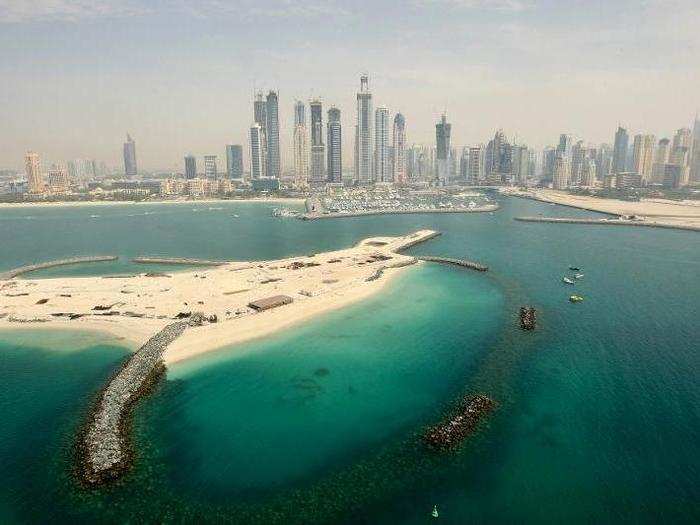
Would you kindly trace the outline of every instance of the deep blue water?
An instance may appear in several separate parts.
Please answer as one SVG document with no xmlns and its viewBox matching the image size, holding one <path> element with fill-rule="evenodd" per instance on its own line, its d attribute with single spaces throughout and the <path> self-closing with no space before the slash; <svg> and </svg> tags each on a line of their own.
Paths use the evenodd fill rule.
<svg viewBox="0 0 700 525">
<path fill-rule="evenodd" d="M 443 236 L 413 249 L 413 253 L 465 257 L 490 265 L 487 275 L 427 263 L 407 270 L 380 295 L 276 336 L 175 366 L 157 391 L 138 406 L 134 427 L 140 453 L 134 471 L 118 486 L 87 493 L 75 485 L 70 474 L 72 439 L 93 394 L 126 353 L 96 336 L 5 333 L 1 337 L 0 400 L 6 425 L 0 431 L 0 461 L 6 473 L 0 482 L 0 516 L 3 522 L 160 521 L 425 523 L 435 503 L 445 523 L 694 523 L 700 521 L 700 389 L 697 327 L 700 295 L 700 237 L 694 232 L 637 228 L 521 223 L 511 220 L 519 215 L 591 216 L 586 212 L 517 199 L 504 199 L 497 214 L 386 216 L 307 222 L 270 217 L 272 205 L 235 203 L 1 210 L 0 225 L 0 269 L 77 254 L 110 253 L 122 256 L 120 262 L 51 270 L 43 275 L 144 271 L 128 262 L 128 256 L 147 254 L 232 259 L 262 259 L 341 248 L 370 235 L 402 234 L 422 227 L 440 230 Z M 483 391 L 499 402 L 497 411 L 457 454 L 440 457 L 426 452 L 417 439 L 423 426 L 437 420 L 461 393 Z M 524 303 L 538 307 L 540 324 L 534 334 L 518 331 L 516 311 Z M 585 277 L 572 288 L 586 299 L 575 306 L 566 300 L 573 289 L 560 282 L 570 264 L 582 267 Z"/>
</svg>

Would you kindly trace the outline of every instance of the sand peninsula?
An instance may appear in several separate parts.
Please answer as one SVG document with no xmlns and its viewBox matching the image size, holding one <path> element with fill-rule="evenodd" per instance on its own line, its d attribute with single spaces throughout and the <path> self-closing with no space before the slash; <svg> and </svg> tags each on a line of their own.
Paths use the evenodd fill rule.
<svg viewBox="0 0 700 525">
<path fill-rule="evenodd" d="M 588 196 L 573 195 L 560 191 L 548 189 L 533 189 L 523 190 L 516 188 L 501 188 L 500 192 L 505 195 L 531 199 L 591 211 L 607 214 L 618 218 L 629 217 L 634 217 L 634 220 L 624 220 L 616 221 L 614 217 L 599 221 L 594 223 L 671 228 L 700 231 L 700 202 L 692 201 L 675 201 L 663 199 L 642 199 L 638 201 L 628 201 Z M 584 224 L 592 223 L 587 221 L 575 221 Z"/>
<path fill-rule="evenodd" d="M 434 230 L 422 230 L 405 236 L 368 238 L 348 249 L 271 261 L 249 262 L 228 262 L 219 266 L 171 273 L 149 273 L 121 276 L 50 278 L 44 279 L 0 279 L 0 330 L 16 328 L 85 329 L 109 332 L 135 349 L 176 320 L 186 320 L 195 313 L 203 314 L 201 326 L 190 327 L 164 350 L 163 361 L 169 364 L 220 348 L 267 335 L 318 315 L 368 297 L 381 289 L 402 267 L 416 263 L 417 259 L 397 252 L 438 235 Z M 254 302 L 276 296 L 288 297 L 292 302 L 267 310 L 256 310 Z"/>
</svg>

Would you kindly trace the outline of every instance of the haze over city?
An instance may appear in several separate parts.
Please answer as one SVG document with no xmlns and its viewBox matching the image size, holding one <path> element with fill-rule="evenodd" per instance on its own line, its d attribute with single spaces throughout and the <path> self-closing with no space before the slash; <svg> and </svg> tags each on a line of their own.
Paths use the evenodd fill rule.
<svg viewBox="0 0 700 525">
<path fill-rule="evenodd" d="M 292 166 L 293 102 L 320 96 L 325 110 L 335 104 L 342 111 L 344 166 L 351 167 L 358 77 L 368 72 L 375 104 L 405 115 L 407 142 L 433 144 L 436 123 L 444 110 L 452 124 L 452 144 L 463 145 L 488 142 L 497 128 L 537 149 L 556 142 L 565 131 L 592 143 L 609 142 L 619 122 L 632 131 L 671 137 L 677 128 L 692 125 L 700 84 L 697 56 L 700 49 L 700 17 L 694 1 L 548 2 L 509 0 L 427 0 L 402 3 L 376 2 L 216 2 L 35 1 L 0 0 L 0 61 L 3 125 L 0 131 L 0 167 L 22 168 L 26 150 L 37 150 L 48 163 L 82 157 L 97 158 L 117 167 L 122 161 L 121 142 L 129 131 L 139 143 L 139 168 L 181 170 L 185 153 L 223 155 L 224 144 L 247 144 L 255 90 L 278 90 L 282 166 Z"/>
</svg>

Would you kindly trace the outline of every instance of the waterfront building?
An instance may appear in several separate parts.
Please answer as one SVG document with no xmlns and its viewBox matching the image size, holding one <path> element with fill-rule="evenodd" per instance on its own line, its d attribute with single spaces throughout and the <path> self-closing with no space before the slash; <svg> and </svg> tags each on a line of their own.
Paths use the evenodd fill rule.
<svg viewBox="0 0 700 525">
<path fill-rule="evenodd" d="M 616 174 L 616 183 L 618 189 L 631 189 L 640 188 L 642 185 L 642 179 L 641 175 L 635 172 L 624 172 Z"/>
<path fill-rule="evenodd" d="M 189 154 L 184 157 L 185 167 L 185 179 L 189 180 L 193 179 L 197 177 L 197 172 L 196 157 L 190 154 Z"/>
<path fill-rule="evenodd" d="M 267 176 L 279 179 L 281 174 L 280 140 L 279 127 L 278 102 L 278 94 L 274 91 L 269 91 L 266 100 L 266 127 L 265 131 L 266 135 L 267 157 Z"/>
<path fill-rule="evenodd" d="M 48 190 L 53 194 L 67 193 L 70 187 L 67 170 L 63 167 L 55 164 L 47 171 L 47 180 Z"/>
<path fill-rule="evenodd" d="M 663 167 L 663 187 L 671 189 L 676 189 L 681 187 L 684 185 L 682 167 L 678 165 L 674 164 L 665 164 Z"/>
<path fill-rule="evenodd" d="M 374 175 L 373 180 L 376 182 L 391 182 L 392 178 L 390 170 L 391 166 L 389 154 L 389 113 L 388 108 L 381 106 L 375 110 L 375 123 L 374 134 L 375 138 L 374 161 Z"/>
<path fill-rule="evenodd" d="M 665 172 L 665 165 L 669 163 L 670 155 L 670 140 L 667 138 L 661 138 L 658 142 L 654 156 L 653 173 L 653 177 L 652 175 L 653 182 L 660 183 L 664 182 Z"/>
<path fill-rule="evenodd" d="M 40 158 L 38 153 L 32 151 L 28 151 L 25 156 L 25 170 L 29 193 L 38 194 L 44 192 L 44 183 L 41 168 Z"/>
<path fill-rule="evenodd" d="M 561 134 L 560 136 L 559 143 L 556 150 L 556 154 L 567 157 L 571 157 L 573 144 L 573 137 L 569 134 Z"/>
<path fill-rule="evenodd" d="M 521 146 L 513 145 L 511 148 L 511 166 L 512 182 L 515 184 L 525 184 L 528 176 L 530 157 L 527 146 Z"/>
<path fill-rule="evenodd" d="M 372 95 L 369 90 L 368 79 L 368 75 L 362 75 L 360 79 L 360 90 L 357 94 L 357 108 L 355 142 L 355 179 L 361 183 L 366 183 L 371 182 L 373 178 L 372 141 Z"/>
<path fill-rule="evenodd" d="M 553 189 L 565 189 L 569 187 L 570 171 L 570 158 L 562 154 L 557 154 L 554 165 L 553 180 Z"/>
<path fill-rule="evenodd" d="M 611 173 L 612 169 L 613 148 L 609 144 L 600 144 L 596 153 L 596 163 L 597 179 L 603 181 Z"/>
<path fill-rule="evenodd" d="M 243 179 L 243 149 L 241 145 L 227 145 L 226 148 L 227 174 L 229 179 Z"/>
<path fill-rule="evenodd" d="M 633 149 L 633 171 L 640 175 L 644 183 L 648 183 L 652 181 L 652 170 L 654 159 L 654 148 L 656 140 L 654 135 L 643 135 L 639 134 L 634 136 Z"/>
<path fill-rule="evenodd" d="M 212 180 L 216 180 L 218 172 L 217 167 L 217 155 L 204 155 L 204 175 L 206 179 Z"/>
<path fill-rule="evenodd" d="M 581 178 L 580 185 L 586 187 L 594 187 L 597 179 L 597 164 L 595 160 L 591 158 L 586 158 L 583 163 L 581 174 Z"/>
<path fill-rule="evenodd" d="M 260 123 L 254 122 L 250 129 L 251 171 L 251 179 L 259 179 L 264 177 L 264 172 L 265 160 L 264 153 L 265 149 L 264 142 L 264 136 Z"/>
<path fill-rule="evenodd" d="M 626 171 L 626 164 L 629 136 L 627 130 L 621 127 L 618 127 L 615 136 L 612 165 L 612 173 L 615 174 L 621 173 Z"/>
<path fill-rule="evenodd" d="M 449 163 L 450 151 L 451 129 L 451 124 L 447 122 L 446 115 L 443 113 L 440 120 L 436 125 L 436 159 L 437 175 L 436 179 L 439 184 L 446 184 L 449 176 Z"/>
<path fill-rule="evenodd" d="M 342 183 L 342 140 L 341 117 L 341 113 L 338 108 L 333 106 L 328 111 L 327 136 L 327 145 L 328 149 L 327 156 L 327 179 L 329 183 Z"/>
<path fill-rule="evenodd" d="M 137 172 L 136 149 L 135 142 L 129 134 L 127 134 L 126 141 L 123 146 L 123 153 L 124 165 L 125 173 L 126 177 L 131 177 L 136 176 Z"/>
<path fill-rule="evenodd" d="M 512 147 L 508 142 L 502 130 L 498 130 L 491 141 L 487 144 L 485 154 L 485 176 L 490 183 L 497 184 L 510 180 L 512 173 Z"/>
<path fill-rule="evenodd" d="M 310 102 L 311 126 L 311 167 L 310 182 L 316 185 L 326 182 L 325 166 L 326 162 L 325 155 L 325 146 L 323 140 L 322 109 L 322 104 L 320 100 L 316 99 Z"/>
<path fill-rule="evenodd" d="M 305 112 L 305 106 L 303 102 L 297 101 L 294 107 L 294 133 L 293 137 L 294 157 L 294 169 L 295 185 L 299 188 L 306 186 L 308 177 L 308 163 L 309 155 L 307 143 L 307 134 Z"/>
<path fill-rule="evenodd" d="M 692 146 L 692 136 L 689 128 L 682 128 L 677 130 L 674 136 L 672 146 L 669 157 L 669 163 L 679 166 L 680 170 L 680 186 L 685 186 L 689 183 L 690 165 L 690 158 Z"/>
<path fill-rule="evenodd" d="M 471 184 L 476 184 L 480 183 L 484 176 L 483 169 L 484 148 L 482 144 L 475 146 L 469 147 L 468 169 L 467 178 Z"/>
<path fill-rule="evenodd" d="M 541 182 L 551 182 L 553 178 L 555 162 L 557 154 L 557 148 L 553 147 L 548 147 L 544 149 L 542 156 L 542 163 Z"/>
<path fill-rule="evenodd" d="M 254 122 L 260 127 L 259 131 L 261 151 L 262 161 L 260 172 L 261 177 L 267 177 L 267 134 L 266 130 L 267 124 L 267 102 L 261 91 L 255 94 L 254 105 Z"/>
<path fill-rule="evenodd" d="M 393 129 L 392 154 L 392 161 L 393 165 L 392 174 L 393 181 L 398 184 L 404 184 L 408 181 L 406 173 L 406 147 L 405 118 L 401 113 L 397 113 L 394 118 Z"/>
<path fill-rule="evenodd" d="M 691 161 L 690 172 L 691 180 L 695 182 L 700 182 L 700 119 L 696 113 L 696 115 L 693 130 L 691 150 Z"/>
<path fill-rule="evenodd" d="M 582 170 L 588 151 L 583 141 L 579 140 L 572 146 L 570 158 L 571 162 L 571 168 L 570 185 L 578 185 L 582 177 Z"/>
</svg>

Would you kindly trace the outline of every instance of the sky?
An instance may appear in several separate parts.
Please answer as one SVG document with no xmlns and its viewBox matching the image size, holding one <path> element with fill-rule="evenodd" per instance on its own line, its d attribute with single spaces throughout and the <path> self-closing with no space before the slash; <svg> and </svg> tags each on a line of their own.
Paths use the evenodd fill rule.
<svg viewBox="0 0 700 525">
<path fill-rule="evenodd" d="M 405 114 L 408 143 L 435 143 L 435 123 L 444 110 L 452 124 L 452 143 L 457 146 L 487 142 L 499 127 L 509 136 L 538 149 L 557 142 L 559 133 L 568 132 L 591 143 L 611 142 L 617 124 L 662 137 L 691 124 L 700 103 L 700 7 L 695 0 L 352 0 L 0 0 L 0 167 L 22 167 L 26 150 L 38 151 L 45 163 L 89 157 L 120 167 L 123 141 L 128 131 L 136 141 L 139 169 L 183 170 L 184 154 L 217 154 L 223 164 L 225 143 L 243 144 L 246 152 L 255 89 L 279 90 L 283 165 L 290 166 L 294 101 L 321 97 L 325 110 L 333 104 L 342 110 L 344 165 L 352 166 L 356 102 L 360 73 L 369 74 L 374 103 Z"/>
</svg>

